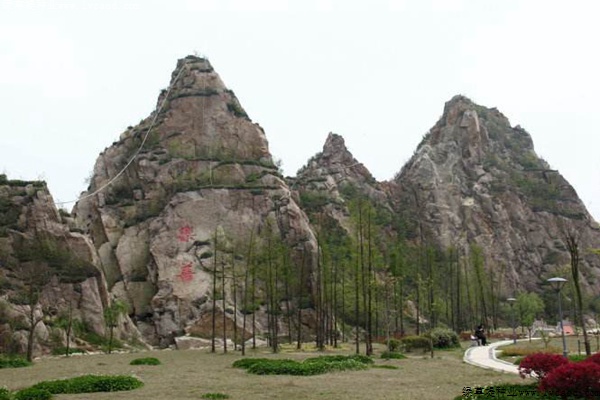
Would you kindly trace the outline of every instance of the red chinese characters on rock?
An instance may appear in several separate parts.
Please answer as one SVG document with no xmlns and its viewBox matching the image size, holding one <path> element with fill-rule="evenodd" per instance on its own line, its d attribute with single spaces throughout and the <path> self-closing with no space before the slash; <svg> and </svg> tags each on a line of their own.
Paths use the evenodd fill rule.
<svg viewBox="0 0 600 400">
<path fill-rule="evenodd" d="M 185 263 L 181 268 L 180 272 L 177 276 L 180 280 L 184 282 L 188 282 L 192 281 L 194 277 L 194 273 L 192 265 L 192 263 Z"/>
<path fill-rule="evenodd" d="M 193 228 L 192 227 L 188 225 L 183 225 L 185 226 L 180 227 L 178 231 L 177 238 L 180 242 L 188 242 L 194 239 L 193 230 Z"/>
</svg>

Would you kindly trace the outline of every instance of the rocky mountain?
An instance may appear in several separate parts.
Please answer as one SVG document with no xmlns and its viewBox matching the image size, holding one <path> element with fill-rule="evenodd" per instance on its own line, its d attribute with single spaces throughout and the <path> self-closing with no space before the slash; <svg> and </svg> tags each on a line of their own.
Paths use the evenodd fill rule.
<svg viewBox="0 0 600 400">
<path fill-rule="evenodd" d="M 322 151 L 312 157 L 304 167 L 299 170 L 296 177 L 290 180 L 290 186 L 299 192 L 300 204 L 309 216 L 317 212 L 328 216 L 349 232 L 351 228 L 349 218 L 348 203 L 357 197 L 362 196 L 380 207 L 386 212 L 391 213 L 390 202 L 387 194 L 380 183 L 375 179 L 364 165 L 354 158 L 346 146 L 343 137 L 334 133 L 329 133 Z"/>
<path fill-rule="evenodd" d="M 179 61 L 171 79 L 170 90 L 161 92 L 156 112 L 122 134 L 120 140 L 104 151 L 97 160 L 88 192 L 73 210 L 78 224 L 89 234 L 97 250 L 110 292 L 127 301 L 132 316 L 146 339 L 152 344 L 169 345 L 175 337 L 191 332 L 206 336 L 212 297 L 213 267 L 217 261 L 221 269 L 231 271 L 236 258 L 243 264 L 242 249 L 247 248 L 253 234 L 269 225 L 294 251 L 292 259 L 303 259 L 310 270 L 316 253 L 316 242 L 307 218 L 292 197 L 290 190 L 273 161 L 263 129 L 249 119 L 232 91 L 228 90 L 207 60 L 191 56 Z M 234 319 L 233 296 L 217 303 L 220 317 L 225 311 L 228 319 L 242 321 L 239 309 Z M 121 176 L 115 179 L 119 172 L 141 147 L 139 153 Z M 217 254 L 230 254 L 216 261 Z M 227 292 L 233 293 L 233 288 L 227 283 Z"/>
<path fill-rule="evenodd" d="M 508 119 L 497 110 L 480 106 L 460 95 L 447 102 L 442 117 L 425 136 L 412 157 L 391 182 L 377 182 L 365 166 L 353 157 L 341 136 L 330 132 L 320 153 L 313 156 L 294 178 L 283 178 L 270 153 L 264 130 L 249 118 L 233 92 L 226 87 L 207 59 L 190 56 L 178 61 L 168 88 L 159 94 L 156 110 L 135 126 L 131 126 L 97 158 L 89 185 L 70 215 L 57 211 L 43 183 L 11 181 L 0 174 L 0 340 L 8 338 L 23 346 L 27 305 L 21 298 L 34 270 L 53 277 L 41 283 L 41 299 L 34 304 L 40 338 L 64 340 L 64 312 L 69 309 L 89 334 L 106 335 L 105 311 L 115 299 L 125 302 L 128 314 L 119 321 L 118 334 L 127 340 L 141 336 L 147 343 L 163 347 L 176 343 L 182 348 L 191 336 L 210 338 L 213 322 L 230 332 L 243 330 L 242 316 L 252 314 L 258 332 L 267 336 L 306 332 L 311 340 L 318 324 L 334 333 L 337 320 L 359 325 L 382 336 L 381 322 L 394 315 L 396 332 L 404 332 L 404 323 L 416 325 L 444 322 L 456 329 L 466 329 L 478 318 L 488 318 L 488 312 L 478 310 L 476 296 L 492 304 L 491 318 L 498 321 L 499 297 L 523 291 L 540 291 L 540 284 L 551 275 L 566 275 L 564 268 L 570 258 L 564 241 L 566 233 L 574 233 L 579 241 L 585 289 L 595 296 L 600 289 L 600 259 L 587 250 L 600 246 L 600 228 L 588 213 L 572 186 L 535 153 L 532 138 L 521 126 L 512 127 Z M 486 292 L 474 293 L 476 267 L 469 256 L 475 246 L 480 249 L 485 271 L 504 282 Z M 361 310 L 376 310 L 367 318 L 357 315 L 358 282 L 362 282 Z M 249 282 L 249 275 L 239 271 L 252 271 L 260 276 Z M 249 304 L 247 294 L 251 286 L 253 299 Z M 393 306 L 394 313 L 380 311 Z M 328 304 L 340 298 L 343 304 Z"/>
<path fill-rule="evenodd" d="M 520 126 L 512 127 L 506 117 L 496 109 L 479 106 L 463 96 L 456 96 L 446 104 L 441 118 L 424 138 L 413 156 L 396 177 L 392 187 L 395 210 L 410 210 L 418 221 L 425 239 L 439 246 L 466 249 L 473 243 L 483 249 L 489 268 L 506 268 L 509 288 L 516 289 L 537 290 L 540 283 L 568 263 L 570 258 L 564 243 L 565 232 L 576 232 L 579 238 L 587 285 L 599 289 L 600 259 L 586 250 L 600 245 L 600 229 L 588 212 L 573 188 L 558 171 L 554 170 L 536 154 L 531 136 Z"/>
<path fill-rule="evenodd" d="M 112 300 L 106 286 L 95 249 L 89 237 L 80 233 L 66 215 L 60 214 L 43 182 L 37 181 L 29 182 L 7 179 L 6 175 L 0 175 L 0 349 L 4 352 L 16 351 L 25 352 L 28 343 L 27 336 L 33 321 L 36 340 L 32 342 L 34 354 L 38 355 L 66 344 L 65 323 L 69 320 L 74 321 L 72 334 L 78 346 L 85 348 L 99 343 L 87 343 L 90 338 L 104 336 L 107 328 L 103 313 Z M 125 315 L 119 319 L 116 338 L 133 340 L 140 335 L 130 319 Z"/>
</svg>

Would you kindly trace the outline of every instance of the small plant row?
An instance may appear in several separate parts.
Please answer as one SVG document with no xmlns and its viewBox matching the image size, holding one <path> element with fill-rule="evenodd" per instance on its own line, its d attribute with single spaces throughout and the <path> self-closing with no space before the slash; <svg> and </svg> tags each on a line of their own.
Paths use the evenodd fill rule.
<svg viewBox="0 0 600 400">
<path fill-rule="evenodd" d="M 287 359 L 246 358 L 238 360 L 233 363 L 233 367 L 245 369 L 250 373 L 260 375 L 287 375 L 308 376 L 322 374 L 333 371 L 356 370 L 360 370 L 367 369 L 369 365 L 373 363 L 372 359 L 363 355 L 351 355 L 349 356 L 337 355 L 309 358 L 301 362 Z"/>
<path fill-rule="evenodd" d="M 147 357 L 145 358 L 139 358 L 135 359 L 130 362 L 130 365 L 159 365 L 162 363 L 157 358 L 151 357 Z"/>
<path fill-rule="evenodd" d="M 0 369 L 7 368 L 15 368 L 26 367 L 32 365 L 32 363 L 22 358 L 18 357 L 12 357 L 0 356 Z"/>
<path fill-rule="evenodd" d="M 28 388 L 12 393 L 6 388 L 0 388 L 0 400 L 45 400 L 52 399 L 54 394 L 75 394 L 84 393 L 107 392 L 126 391 L 135 389 L 143 386 L 143 382 L 132 376 L 126 376 L 118 375 L 112 376 L 90 375 L 84 375 L 77 377 L 66 379 L 40 382 Z"/>
</svg>

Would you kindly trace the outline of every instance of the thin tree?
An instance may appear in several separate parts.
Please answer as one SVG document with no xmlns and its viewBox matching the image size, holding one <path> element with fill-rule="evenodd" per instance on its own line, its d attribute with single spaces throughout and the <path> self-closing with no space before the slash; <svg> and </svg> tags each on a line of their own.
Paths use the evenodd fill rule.
<svg viewBox="0 0 600 400">
<path fill-rule="evenodd" d="M 576 313 L 583 331 L 584 339 L 584 345 L 587 357 L 591 355 L 590 343 L 588 339 L 583 312 L 583 302 L 579 277 L 580 273 L 579 272 L 580 257 L 579 250 L 579 239 L 575 232 L 570 231 L 565 233 L 564 238 L 568 250 L 570 255 L 570 263 L 573 282 L 576 294 L 577 308 L 577 313 Z"/>
<path fill-rule="evenodd" d="M 213 254 L 212 287 L 212 299 L 211 322 L 211 353 L 216 353 L 216 308 L 217 286 L 217 267 L 218 245 L 218 241 L 217 228 L 215 228 L 214 237 L 213 239 L 214 243 L 213 250 L 214 250 Z"/>
<path fill-rule="evenodd" d="M 11 298 L 11 302 L 20 306 L 15 309 L 24 316 L 26 320 L 27 340 L 26 359 L 32 362 L 36 328 L 43 320 L 43 313 L 39 310 L 40 304 L 39 304 L 42 291 L 45 285 L 49 283 L 52 276 L 52 271 L 45 263 L 39 262 L 28 262 L 21 265 L 15 274 L 22 283 L 22 287 L 17 290 Z"/>
<path fill-rule="evenodd" d="M 125 303 L 119 300 L 114 300 L 110 305 L 105 308 L 104 313 L 105 324 L 109 329 L 109 336 L 107 350 L 108 354 L 111 354 L 114 344 L 114 330 L 118 325 L 120 317 L 126 313 L 127 307 Z"/>
</svg>

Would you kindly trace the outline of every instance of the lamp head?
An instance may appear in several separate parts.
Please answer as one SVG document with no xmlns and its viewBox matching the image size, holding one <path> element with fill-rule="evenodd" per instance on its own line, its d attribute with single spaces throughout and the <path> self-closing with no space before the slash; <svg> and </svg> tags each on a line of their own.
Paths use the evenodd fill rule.
<svg viewBox="0 0 600 400">
<path fill-rule="evenodd" d="M 547 282 L 549 282 L 556 291 L 560 291 L 564 285 L 567 281 L 566 279 L 558 277 L 554 277 L 547 280 Z"/>
</svg>

